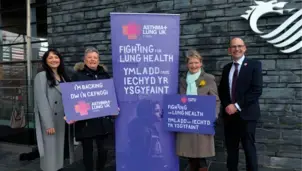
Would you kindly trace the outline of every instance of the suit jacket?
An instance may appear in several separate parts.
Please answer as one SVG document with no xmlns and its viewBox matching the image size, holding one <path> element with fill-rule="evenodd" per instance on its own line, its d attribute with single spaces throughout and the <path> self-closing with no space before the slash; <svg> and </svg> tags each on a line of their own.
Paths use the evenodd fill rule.
<svg viewBox="0 0 302 171">
<path fill-rule="evenodd" d="M 245 58 L 243 62 L 237 78 L 236 87 L 236 91 L 235 93 L 237 101 L 236 102 L 242 110 L 238 112 L 242 120 L 258 120 L 260 116 L 260 112 L 259 99 L 262 93 L 262 85 L 263 83 L 261 62 Z M 225 108 L 231 103 L 231 99 L 229 83 L 229 73 L 234 62 L 232 62 L 224 66 L 221 80 L 218 88 L 219 94 L 222 104 L 222 114 L 225 119 L 232 117 L 225 112 Z"/>
</svg>

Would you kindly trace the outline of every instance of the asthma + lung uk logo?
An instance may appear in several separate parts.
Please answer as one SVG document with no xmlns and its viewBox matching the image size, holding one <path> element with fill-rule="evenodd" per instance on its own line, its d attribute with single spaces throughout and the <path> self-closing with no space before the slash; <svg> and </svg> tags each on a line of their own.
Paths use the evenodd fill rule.
<svg viewBox="0 0 302 171">
<path fill-rule="evenodd" d="M 124 35 L 128 37 L 128 39 L 133 40 L 133 39 L 137 39 L 138 37 L 141 33 L 141 26 L 133 22 L 130 23 L 126 24 L 128 25 L 124 25 L 122 26 L 123 34 Z"/>
<path fill-rule="evenodd" d="M 145 38 L 151 38 L 154 36 L 163 36 L 167 35 L 167 33 L 168 27 L 164 24 L 137 24 L 134 22 L 130 22 L 126 25 L 123 25 L 122 28 L 123 35 L 128 36 L 126 37 L 130 40 L 134 40 L 141 36 Z"/>
<path fill-rule="evenodd" d="M 76 113 L 78 113 L 82 116 L 88 115 L 88 112 L 91 108 L 90 104 L 85 102 L 86 101 L 80 101 L 74 106 Z"/>
</svg>

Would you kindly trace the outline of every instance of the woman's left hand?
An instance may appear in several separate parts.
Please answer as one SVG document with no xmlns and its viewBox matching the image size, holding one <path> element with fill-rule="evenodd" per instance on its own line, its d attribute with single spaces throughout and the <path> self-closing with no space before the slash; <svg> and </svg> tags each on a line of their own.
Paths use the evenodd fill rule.
<svg viewBox="0 0 302 171">
<path fill-rule="evenodd" d="M 69 121 L 71 122 L 66 122 L 69 124 L 73 124 L 77 121 Z"/>
<path fill-rule="evenodd" d="M 67 116 L 64 116 L 64 120 L 69 124 L 72 124 L 76 122 L 77 121 L 73 121 L 67 122 L 66 117 Z"/>
<path fill-rule="evenodd" d="M 120 108 L 118 108 L 118 114 L 114 114 L 113 116 L 114 118 L 118 117 L 119 111 L 120 113 Z"/>
</svg>

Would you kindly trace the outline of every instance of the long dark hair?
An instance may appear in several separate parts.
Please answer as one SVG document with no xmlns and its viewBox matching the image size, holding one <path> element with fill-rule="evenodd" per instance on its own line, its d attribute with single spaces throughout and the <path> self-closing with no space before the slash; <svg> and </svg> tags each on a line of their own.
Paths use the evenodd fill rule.
<svg viewBox="0 0 302 171">
<path fill-rule="evenodd" d="M 57 69 L 57 71 L 60 77 L 66 81 L 70 81 L 70 80 L 65 71 L 65 69 L 63 59 L 61 55 L 57 50 L 53 49 L 49 49 L 49 50 L 45 52 L 42 58 L 42 67 L 45 72 L 46 72 L 46 76 L 48 81 L 49 86 L 52 87 L 56 86 L 57 85 L 56 80 L 54 74 L 52 70 L 48 65 L 47 62 L 47 58 L 51 52 L 58 56 L 60 60 L 60 64 Z"/>
</svg>

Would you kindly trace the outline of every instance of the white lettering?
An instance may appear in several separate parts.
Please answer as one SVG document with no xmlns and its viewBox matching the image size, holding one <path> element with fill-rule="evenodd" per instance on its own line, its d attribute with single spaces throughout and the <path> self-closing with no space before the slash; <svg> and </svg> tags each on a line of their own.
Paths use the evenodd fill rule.
<svg viewBox="0 0 302 171">
<path fill-rule="evenodd" d="M 132 95 L 137 94 L 142 94 L 146 95 L 155 94 L 167 94 L 168 92 L 169 86 L 126 86 L 125 88 L 124 86 L 125 93 L 128 94 Z"/>
<path fill-rule="evenodd" d="M 99 91 L 95 91 L 87 92 L 87 96 L 89 97 L 100 96 L 108 95 L 108 90 L 101 90 Z"/>
<path fill-rule="evenodd" d="M 168 109 L 171 109 L 178 110 L 176 109 L 181 110 L 187 110 L 187 106 L 185 105 L 175 104 L 177 105 L 168 105 Z"/>
<path fill-rule="evenodd" d="M 71 99 L 74 99 L 79 98 L 79 94 L 71 94 Z"/>
<path fill-rule="evenodd" d="M 141 58 L 140 54 L 126 54 L 124 55 L 120 55 L 120 60 L 118 60 L 122 63 L 129 62 L 141 62 Z"/>
<path fill-rule="evenodd" d="M 135 45 L 129 45 L 123 46 L 119 46 L 119 53 L 122 54 L 131 54 L 129 53 L 136 54 L 142 54 L 153 53 L 155 50 L 153 46 L 154 45 L 144 46 L 140 45 L 142 44 L 137 44 Z"/>
<path fill-rule="evenodd" d="M 107 101 L 109 100 L 105 101 L 101 101 L 93 102 L 92 103 L 91 105 L 93 110 L 106 108 L 110 107 L 111 103 L 111 101 Z"/>
<path fill-rule="evenodd" d="M 141 68 L 123 68 L 124 72 L 124 75 L 146 75 L 150 76 L 151 75 L 160 74 L 160 68 L 158 67 L 145 67 Z"/>
<path fill-rule="evenodd" d="M 156 55 L 150 54 L 144 54 L 143 57 L 144 62 L 173 62 L 174 60 L 174 56 L 170 54 L 154 54 Z"/>
<path fill-rule="evenodd" d="M 174 127 L 177 128 L 181 128 L 194 130 L 198 130 L 199 125 L 184 124 L 176 124 L 175 122 Z"/>
</svg>

